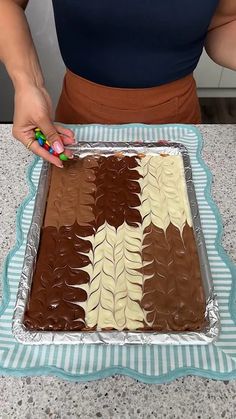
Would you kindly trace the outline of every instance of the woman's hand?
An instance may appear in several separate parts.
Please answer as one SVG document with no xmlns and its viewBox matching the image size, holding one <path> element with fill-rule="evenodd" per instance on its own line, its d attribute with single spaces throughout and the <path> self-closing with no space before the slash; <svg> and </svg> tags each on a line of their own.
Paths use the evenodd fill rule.
<svg viewBox="0 0 236 419">
<path fill-rule="evenodd" d="M 52 104 L 49 95 L 44 87 L 38 87 L 35 85 L 28 84 L 24 86 L 17 87 L 15 91 L 15 107 L 13 128 L 12 135 L 26 146 L 35 135 L 34 129 L 39 128 L 44 134 L 54 150 L 59 154 L 63 152 L 68 156 L 72 158 L 72 153 L 66 149 L 64 152 L 64 146 L 74 143 L 74 133 L 70 130 L 58 125 L 53 125 L 52 120 Z M 61 161 L 58 157 L 54 156 L 40 146 L 37 141 L 34 141 L 30 147 L 33 152 L 46 160 L 59 167 L 64 167 Z"/>
<path fill-rule="evenodd" d="M 0 0 L 1 5 L 0 20 L 0 60 L 4 63 L 15 89 L 15 109 L 13 131 L 13 135 L 27 147 L 27 144 L 33 152 L 59 167 L 63 167 L 61 160 L 44 149 L 39 145 L 38 141 L 32 141 L 35 137 L 35 128 L 39 128 L 47 138 L 53 149 L 59 154 L 64 151 L 64 146 L 74 143 L 72 131 L 59 126 L 53 126 L 52 106 L 50 98 L 44 86 L 44 81 L 40 64 L 25 14 L 24 9 L 28 2 L 27 0 Z M 64 152 L 71 157 L 69 150 Z"/>
</svg>

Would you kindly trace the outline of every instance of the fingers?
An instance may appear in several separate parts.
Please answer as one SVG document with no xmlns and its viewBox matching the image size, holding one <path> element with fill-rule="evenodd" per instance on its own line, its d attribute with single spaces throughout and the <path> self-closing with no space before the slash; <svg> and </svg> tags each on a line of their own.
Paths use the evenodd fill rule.
<svg viewBox="0 0 236 419">
<path fill-rule="evenodd" d="M 53 125 L 60 136 L 60 137 L 63 143 L 63 145 L 69 145 L 74 144 L 75 140 L 74 139 L 74 132 L 71 130 L 67 128 L 65 128 L 59 125 Z M 65 148 L 63 153 L 69 157 L 71 160 L 74 156 L 72 151 Z"/>
<path fill-rule="evenodd" d="M 63 168 L 63 165 L 61 161 L 58 157 L 54 156 L 42 147 L 40 146 L 37 140 L 35 140 L 32 144 L 29 149 L 31 151 L 35 154 L 41 157 L 45 160 L 51 163 L 60 168 Z M 25 145 L 27 145 L 26 143 Z"/>
<path fill-rule="evenodd" d="M 54 125 L 58 133 L 59 133 L 64 145 L 70 145 L 75 143 L 75 141 L 74 132 L 71 130 L 62 126 L 55 124 L 57 125 Z"/>
<path fill-rule="evenodd" d="M 63 168 L 63 165 L 61 161 L 58 157 L 52 155 L 46 150 L 45 150 L 35 142 L 32 146 L 31 148 L 32 152 L 41 157 L 45 160 L 58 167 L 59 168 Z"/>
<path fill-rule="evenodd" d="M 39 127 L 43 133 L 46 137 L 51 146 L 55 151 L 55 152 L 59 154 L 64 152 L 64 145 L 62 140 L 56 129 L 49 119 L 48 119 L 44 118 L 46 119 L 41 120 L 39 126 Z"/>
<path fill-rule="evenodd" d="M 61 161 L 58 157 L 54 156 L 42 147 L 39 144 L 37 140 L 35 140 L 35 134 L 34 130 L 30 130 L 22 136 L 22 135 L 17 133 L 17 132 L 14 128 L 13 130 L 13 134 L 26 148 L 29 144 L 30 145 L 28 149 L 34 153 L 39 156 L 58 167 L 63 168 L 63 165 Z M 33 138 L 34 140 L 31 145 L 30 143 Z"/>
<path fill-rule="evenodd" d="M 63 164 L 60 158 L 52 155 L 49 151 L 40 146 L 36 140 L 37 145 L 36 150 L 40 150 L 38 148 L 38 146 L 43 149 L 43 153 L 37 151 L 36 154 L 39 155 L 44 158 L 48 161 L 52 162 L 58 166 L 59 167 L 63 167 Z M 72 151 L 67 149 L 64 149 L 63 154 L 65 154 L 69 159 L 73 159 L 74 156 Z M 34 152 L 33 143 L 31 147 L 30 145 L 30 149 Z M 54 143 L 51 143 L 51 146 L 52 148 Z M 53 159 L 51 158 L 48 157 L 53 157 Z M 33 132 L 33 136 L 34 138 L 34 134 Z M 35 148 L 35 144 L 34 142 L 34 146 Z M 44 157 L 45 156 L 47 157 Z"/>
<path fill-rule="evenodd" d="M 58 154 L 63 153 L 70 159 L 74 158 L 72 150 L 64 149 L 64 145 L 69 145 L 74 143 L 74 133 L 70 129 L 62 127 L 58 125 L 53 125 L 50 120 L 46 120 L 40 122 L 39 127 L 49 142 L 51 146 Z M 33 141 L 30 145 L 30 140 L 35 138 L 35 133 L 33 129 L 28 130 L 24 133 L 19 133 L 13 126 L 13 136 L 21 141 L 26 147 L 29 143 L 29 150 L 51 163 L 61 168 L 63 167 L 63 164 L 59 157 L 53 155 L 47 150 L 40 146 L 37 140 Z"/>
<path fill-rule="evenodd" d="M 72 151 L 68 149 L 65 149 L 64 152 L 65 155 L 68 156 L 69 159 L 73 159 L 74 157 L 74 155 Z"/>
</svg>

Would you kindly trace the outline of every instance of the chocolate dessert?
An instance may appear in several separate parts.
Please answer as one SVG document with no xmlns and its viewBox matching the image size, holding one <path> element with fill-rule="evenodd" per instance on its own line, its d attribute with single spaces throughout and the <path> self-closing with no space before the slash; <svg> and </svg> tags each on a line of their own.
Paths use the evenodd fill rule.
<svg viewBox="0 0 236 419">
<path fill-rule="evenodd" d="M 176 332 L 202 330 L 205 325 L 205 298 L 187 194 L 182 157 L 166 155 L 127 156 L 117 155 L 92 155 L 84 157 L 79 157 L 67 162 L 63 170 L 53 166 L 37 260 L 30 295 L 24 318 L 24 324 L 29 330 L 54 331 L 67 331 L 118 330 Z"/>
</svg>

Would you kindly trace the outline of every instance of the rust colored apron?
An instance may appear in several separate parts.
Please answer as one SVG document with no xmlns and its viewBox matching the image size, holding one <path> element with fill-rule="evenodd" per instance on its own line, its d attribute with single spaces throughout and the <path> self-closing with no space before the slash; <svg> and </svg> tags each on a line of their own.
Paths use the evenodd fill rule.
<svg viewBox="0 0 236 419">
<path fill-rule="evenodd" d="M 184 123 L 189 124 L 197 124 L 201 123 L 201 116 L 199 103 L 196 90 L 196 84 L 192 74 L 181 79 L 164 85 L 148 88 L 139 88 L 135 89 L 125 88 L 116 88 L 100 85 L 85 79 L 67 70 L 64 80 L 63 87 L 56 111 L 55 121 L 71 124 L 87 124 L 91 123 L 112 124 L 132 123 L 136 122 L 150 124 Z"/>
</svg>

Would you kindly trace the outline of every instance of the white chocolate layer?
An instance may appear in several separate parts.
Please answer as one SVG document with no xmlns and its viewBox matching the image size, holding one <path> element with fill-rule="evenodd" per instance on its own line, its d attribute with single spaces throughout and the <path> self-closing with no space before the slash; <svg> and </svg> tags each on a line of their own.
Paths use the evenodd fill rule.
<svg viewBox="0 0 236 419">
<path fill-rule="evenodd" d="M 104 222 L 95 235 L 93 241 L 93 256 L 91 260 L 92 263 L 86 269 L 90 276 L 90 283 L 86 311 L 86 323 L 88 327 L 97 327 L 97 329 L 110 328 L 121 330 L 126 328 L 130 330 L 135 330 L 143 325 L 144 314 L 139 303 L 142 297 L 142 287 L 143 275 L 137 271 L 142 267 L 141 253 L 142 239 L 142 233 L 140 229 L 129 226 L 125 223 L 116 230 L 115 228 Z"/>
<path fill-rule="evenodd" d="M 141 189 L 141 198 L 142 204 L 140 209 L 143 220 L 143 229 L 152 223 L 165 231 L 170 223 L 174 225 L 179 229 L 181 233 L 186 222 L 192 227 L 192 219 L 187 194 L 184 172 L 183 160 L 181 156 L 146 156 L 142 158 L 140 163 L 139 172 L 143 177 L 140 181 Z"/>
</svg>

